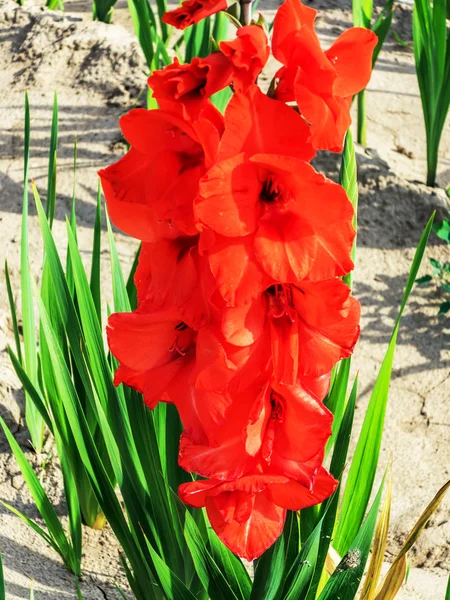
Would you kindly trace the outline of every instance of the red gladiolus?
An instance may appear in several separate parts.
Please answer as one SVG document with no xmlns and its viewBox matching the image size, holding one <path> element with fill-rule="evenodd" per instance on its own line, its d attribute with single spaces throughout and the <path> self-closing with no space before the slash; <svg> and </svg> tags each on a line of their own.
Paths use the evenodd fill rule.
<svg viewBox="0 0 450 600">
<path fill-rule="evenodd" d="M 213 161 L 218 147 L 220 133 L 216 125 L 203 115 L 194 123 L 189 123 L 172 114 L 159 110 L 134 109 L 120 119 L 120 123 L 124 136 L 131 147 L 129 152 L 116 163 L 99 172 L 110 216 L 115 225 L 130 235 L 145 241 L 154 242 L 162 238 L 172 239 L 180 235 L 191 235 L 196 233 L 192 203 L 198 192 L 198 183 L 205 171 L 209 161 Z"/>
<path fill-rule="evenodd" d="M 153 95 L 161 109 L 180 114 L 186 120 L 197 120 L 202 111 L 206 109 L 211 113 L 215 111 L 210 99 L 211 95 L 231 84 L 233 72 L 232 64 L 222 53 L 216 52 L 205 58 L 194 58 L 190 64 L 180 64 L 178 58 L 175 57 L 174 62 L 161 70 L 154 70 L 148 80 L 148 85 L 153 90 Z"/>
<path fill-rule="evenodd" d="M 255 380 L 245 390 L 231 395 L 231 399 L 221 405 L 222 415 L 216 417 L 215 423 L 209 423 L 200 442 L 192 438 L 189 429 L 183 434 L 180 449 L 180 465 L 187 470 L 196 472 L 205 477 L 227 480 L 235 479 L 253 471 L 259 465 L 263 465 L 266 472 L 273 472 L 296 478 L 301 474 L 307 473 L 311 466 L 317 467 L 321 464 L 323 448 L 331 432 L 332 415 L 301 379 L 294 386 L 283 386 L 274 381 L 267 381 L 267 376 Z"/>
<path fill-rule="evenodd" d="M 354 210 L 343 187 L 326 178 L 309 164 L 318 149 L 339 150 L 350 122 L 349 101 L 369 80 L 375 36 L 366 30 L 352 29 L 344 34 L 324 53 L 314 30 L 315 11 L 296 0 L 286 0 L 278 11 L 273 32 L 273 55 L 283 64 L 269 98 L 255 84 L 270 54 L 265 30 L 256 25 L 238 28 L 235 40 L 220 43 L 220 51 L 186 64 L 174 63 L 152 74 L 148 83 L 160 108 L 150 111 L 137 108 L 121 119 L 121 127 L 131 149 L 121 160 L 100 172 L 110 216 L 117 227 L 143 241 L 135 278 L 138 308 L 131 313 L 115 313 L 108 320 L 107 334 L 110 350 L 119 362 L 114 384 L 124 383 L 141 392 L 150 409 L 160 401 L 174 403 L 183 425 L 179 451 L 179 466 L 204 478 L 179 487 L 180 499 L 194 507 L 205 507 L 213 529 L 233 552 L 249 560 L 259 557 L 282 533 L 287 510 L 298 510 L 321 502 L 336 490 L 337 482 L 323 467 L 326 443 L 331 434 L 332 415 L 325 405 L 333 366 L 352 353 L 359 334 L 360 305 L 341 278 L 353 269 Z M 226 7 L 226 3 L 189 0 L 165 15 L 164 21 L 182 29 Z M 215 109 L 210 96 L 230 85 L 233 94 L 223 116 Z"/>
<path fill-rule="evenodd" d="M 298 510 L 321 502 L 335 490 L 337 483 L 332 476 L 320 467 L 314 478 L 314 483 L 309 487 L 281 475 L 267 475 L 256 473 L 236 480 L 223 482 L 219 480 L 198 481 L 180 485 L 179 492 L 181 499 L 186 503 L 195 507 L 206 506 L 207 514 L 214 529 L 223 543 L 240 556 L 250 561 L 260 556 L 267 548 L 273 544 L 282 532 L 286 515 L 286 509 Z"/>
<path fill-rule="evenodd" d="M 322 280 L 347 273 L 353 269 L 350 252 L 355 234 L 352 224 L 353 208 L 343 188 L 317 173 L 309 164 L 290 157 L 267 154 L 257 154 L 248 158 L 242 153 L 221 162 L 210 169 L 200 182 L 200 194 L 195 205 L 195 212 L 199 219 L 219 236 L 209 251 L 211 268 L 223 297 L 230 303 L 246 302 L 261 292 L 265 277 L 274 282 L 298 281 L 303 279 Z M 238 251 L 240 256 L 241 277 L 230 274 Z M 229 237 L 232 241 L 234 251 L 231 255 L 227 248 Z M 252 270 L 252 276 L 248 277 L 247 270 Z M 325 202 L 328 210 L 322 210 Z"/>
<path fill-rule="evenodd" d="M 237 30 L 236 39 L 232 41 L 223 41 L 219 43 L 220 50 L 230 61 L 234 68 L 233 82 L 236 90 L 244 90 L 250 87 L 256 80 L 268 60 L 270 53 L 267 37 L 263 28 L 257 25 L 250 25 L 242 27 Z"/>
<path fill-rule="evenodd" d="M 293 384 L 299 376 L 317 377 L 328 373 L 339 360 L 350 356 L 359 335 L 360 306 L 358 301 L 350 295 L 350 289 L 338 278 L 317 282 L 303 281 L 297 284 L 280 284 L 269 287 L 262 296 L 250 303 L 239 307 L 230 308 L 223 310 L 222 331 L 225 339 L 237 346 L 247 346 L 249 341 L 255 342 L 266 330 L 270 330 L 271 348 L 275 376 L 278 381 L 285 384 Z"/>
<path fill-rule="evenodd" d="M 203 19 L 216 13 L 227 9 L 227 0 L 186 0 L 176 9 L 166 12 L 162 18 L 163 22 L 182 30 L 198 22 Z"/>
<path fill-rule="evenodd" d="M 181 316 L 174 310 L 146 314 L 137 312 L 129 313 L 117 313 L 109 317 L 107 331 L 109 348 L 120 363 L 115 378 L 115 384 L 125 383 L 143 394 L 146 404 L 152 409 L 166 393 L 166 400 L 173 379 L 181 376 L 181 370 L 193 368 L 195 357 L 196 332 L 182 320 Z"/>
<path fill-rule="evenodd" d="M 350 108 L 352 96 L 365 88 L 369 81 L 372 68 L 372 54 L 377 42 L 377 36 L 369 30 L 362 28 L 353 28 L 343 33 L 327 51 L 323 51 L 314 29 L 315 10 L 305 6 L 298 0 L 286 0 L 277 12 L 274 23 L 272 46 L 274 57 L 284 65 L 275 76 L 280 80 L 276 92 L 276 97 L 285 101 L 296 101 L 302 115 L 311 125 L 312 142 L 315 148 L 341 152 L 345 133 L 351 123 Z"/>
</svg>

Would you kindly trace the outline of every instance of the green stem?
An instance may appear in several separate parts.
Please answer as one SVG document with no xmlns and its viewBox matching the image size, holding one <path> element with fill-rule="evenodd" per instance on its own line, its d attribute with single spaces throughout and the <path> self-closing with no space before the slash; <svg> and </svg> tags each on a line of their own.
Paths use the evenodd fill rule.
<svg viewBox="0 0 450 600">
<path fill-rule="evenodd" d="M 426 182 L 427 186 L 432 187 L 436 186 L 436 179 L 438 160 L 438 156 L 440 141 L 440 136 L 434 136 L 427 131 L 427 177 Z"/>
<path fill-rule="evenodd" d="M 434 187 L 436 183 L 436 179 L 437 163 L 437 152 L 436 155 L 432 157 L 428 156 L 427 163 L 427 178 L 426 182 L 427 186 L 432 187 Z"/>
<path fill-rule="evenodd" d="M 357 140 L 362 146 L 366 147 L 367 140 L 366 139 L 366 112 L 365 93 L 365 89 L 357 95 Z"/>
</svg>

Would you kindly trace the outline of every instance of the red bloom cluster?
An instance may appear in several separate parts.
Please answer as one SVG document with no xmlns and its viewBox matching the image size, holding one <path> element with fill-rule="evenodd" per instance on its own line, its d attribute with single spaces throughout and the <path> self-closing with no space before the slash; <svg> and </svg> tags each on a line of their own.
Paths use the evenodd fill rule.
<svg viewBox="0 0 450 600">
<path fill-rule="evenodd" d="M 342 148 L 351 95 L 364 87 L 369 77 L 375 37 L 367 30 L 353 29 L 342 35 L 327 53 L 321 51 L 313 26 L 315 11 L 294 0 L 287 0 L 277 13 L 272 43 L 274 55 L 283 63 L 274 99 L 264 95 L 254 83 L 269 57 L 268 41 L 263 29 L 256 25 L 239 28 L 235 41 L 221 43 L 220 51 L 182 66 L 178 61 L 149 77 L 159 110 L 134 109 L 119 122 L 131 149 L 123 158 L 100 173 L 110 215 L 117 227 L 143 241 L 136 279 L 139 306 L 134 312 L 111 315 L 107 330 L 110 349 L 120 363 L 115 381 L 139 389 L 150 409 L 160 401 L 175 403 L 184 427 L 179 454 L 180 466 L 205 478 L 181 486 L 178 493 L 188 505 L 205 506 L 212 525 L 227 547 L 249 560 L 258 556 L 281 535 L 287 509 L 296 510 L 321 502 L 333 492 L 337 483 L 322 465 L 325 445 L 331 431 L 332 416 L 322 402 L 329 388 L 330 371 L 339 360 L 350 355 L 359 334 L 359 304 L 339 277 L 352 270 L 351 250 L 355 234 L 352 224 L 353 208 L 342 187 L 319 174 L 309 163 L 319 148 Z M 230 84 L 235 92 L 223 116 L 214 108 L 209 96 Z M 296 99 L 298 110 L 285 102 Z"/>
</svg>

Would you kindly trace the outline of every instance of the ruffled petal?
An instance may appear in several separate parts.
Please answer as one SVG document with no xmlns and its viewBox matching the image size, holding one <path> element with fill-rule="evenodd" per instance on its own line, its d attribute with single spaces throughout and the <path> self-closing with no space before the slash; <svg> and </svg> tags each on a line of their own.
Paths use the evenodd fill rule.
<svg viewBox="0 0 450 600">
<path fill-rule="evenodd" d="M 217 12 L 228 9 L 226 0 L 187 0 L 181 4 L 181 6 L 164 14 L 162 18 L 163 22 L 182 30 L 188 27 Z"/>
<path fill-rule="evenodd" d="M 299 353 L 299 370 L 301 374 L 316 376 L 329 372 L 338 361 L 351 355 L 359 334 L 360 306 L 358 301 L 350 295 L 350 289 L 338 278 L 319 282 L 302 282 L 299 286 L 299 290 L 294 291 L 294 302 L 298 317 Z"/>
<path fill-rule="evenodd" d="M 267 495 L 276 505 L 289 510 L 299 510 L 322 502 L 334 492 L 338 483 L 323 467 L 320 467 L 314 481 L 312 488 L 310 489 L 292 480 L 287 483 L 270 485 L 267 491 Z"/>
<path fill-rule="evenodd" d="M 278 9 L 274 21 L 272 40 L 272 51 L 275 58 L 281 63 L 286 65 L 289 61 L 296 48 L 296 38 L 298 33 L 303 28 L 308 29 L 315 37 L 314 23 L 317 13 L 314 9 L 305 5 L 300 0 L 286 0 Z M 317 35 L 316 38 L 318 44 Z"/>
</svg>

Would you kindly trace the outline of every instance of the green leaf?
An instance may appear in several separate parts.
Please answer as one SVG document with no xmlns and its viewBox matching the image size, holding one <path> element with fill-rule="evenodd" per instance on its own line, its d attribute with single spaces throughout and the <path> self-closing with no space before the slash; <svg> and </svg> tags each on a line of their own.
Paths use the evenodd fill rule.
<svg viewBox="0 0 450 600">
<path fill-rule="evenodd" d="M 10 309 L 12 323 L 15 341 L 17 357 L 19 362 L 22 363 L 22 356 L 20 338 L 19 330 L 18 326 L 17 313 L 12 290 L 9 272 L 8 265 L 7 261 L 5 259 L 5 277 L 6 281 L 8 298 Z"/>
<path fill-rule="evenodd" d="M 93 12 L 93 16 L 94 20 L 98 20 L 106 23 L 110 23 L 112 18 L 113 10 L 116 0 L 94 0 L 92 6 Z"/>
<path fill-rule="evenodd" d="M 24 180 L 21 233 L 21 277 L 22 311 L 24 351 L 24 367 L 33 385 L 38 385 L 38 361 L 36 349 L 37 345 L 35 326 L 33 301 L 31 289 L 31 278 L 29 266 L 28 227 L 28 194 L 29 172 L 30 138 L 30 116 L 28 96 L 25 93 L 25 119 L 24 142 Z M 41 451 L 44 439 L 44 422 L 32 401 L 26 394 L 26 407 L 25 416 L 32 443 L 37 452 Z"/>
<path fill-rule="evenodd" d="M 440 304 L 440 305 L 438 313 L 438 316 L 446 314 L 450 309 L 450 303 L 449 301 L 445 301 Z"/>
<path fill-rule="evenodd" d="M 98 182 L 96 212 L 94 227 L 94 234 L 92 256 L 92 260 L 90 282 L 90 287 L 99 320 L 101 324 L 101 286 L 100 282 L 101 274 L 101 265 L 100 261 L 101 255 L 101 191 L 100 182 Z"/>
<path fill-rule="evenodd" d="M 330 578 L 319 597 L 319 600 L 353 600 L 357 593 L 364 571 L 369 554 L 375 528 L 379 506 L 382 494 L 384 479 L 370 510 L 362 526 L 359 530 L 356 536 L 350 545 L 347 552 Z"/>
<path fill-rule="evenodd" d="M 353 12 L 353 22 L 356 27 L 363 27 L 367 29 L 371 29 L 370 28 L 373 10 L 373 0 L 353 0 L 352 6 Z"/>
<path fill-rule="evenodd" d="M 0 499 L 0 504 L 12 513 L 18 517 L 29 527 L 44 539 L 45 542 L 49 545 L 59 554 L 59 549 L 52 536 L 47 533 L 46 531 L 25 515 L 12 506 Z"/>
<path fill-rule="evenodd" d="M 2 556 L 0 553 L 0 600 L 6 600 L 6 594 L 4 576 L 3 569 Z"/>
<path fill-rule="evenodd" d="M 435 259 L 434 258 L 430 258 L 430 263 L 435 269 L 441 271 L 443 267 L 441 263 Z"/>
<path fill-rule="evenodd" d="M 357 166 L 353 141 L 352 135 L 349 129 L 346 134 L 344 146 L 341 161 L 340 173 L 339 177 L 340 183 L 344 188 L 354 208 L 353 225 L 356 232 L 357 226 L 358 194 L 357 171 Z M 351 288 L 353 279 L 353 271 L 343 278 L 344 282 Z M 351 257 L 353 261 L 355 259 L 356 249 L 356 237 L 352 245 Z"/>
<path fill-rule="evenodd" d="M 331 390 L 326 399 L 325 406 L 332 412 L 334 416 L 332 428 L 332 434 L 327 443 L 326 450 L 326 455 L 335 444 L 339 432 L 341 421 L 344 414 L 351 363 L 351 359 L 348 358 L 341 361 L 338 367 L 336 376 Z"/>
<path fill-rule="evenodd" d="M 118 255 L 110 222 L 108 215 L 107 216 L 107 225 L 109 244 L 110 248 L 112 279 L 113 287 L 114 309 L 117 312 L 128 312 L 131 310 L 127 288 L 124 281 L 123 274 L 120 264 Z"/>
<path fill-rule="evenodd" d="M 56 198 L 56 185 L 57 163 L 58 130 L 58 104 L 57 95 L 55 91 L 54 96 L 50 142 L 47 187 L 46 215 L 51 229 L 53 223 L 55 210 Z"/>
<path fill-rule="evenodd" d="M 232 96 L 232 92 L 230 88 L 227 87 L 217 92 L 211 96 L 211 100 L 217 109 L 223 114 L 225 111 L 227 105 Z"/>
<path fill-rule="evenodd" d="M 137 289 L 134 280 L 135 275 L 139 262 L 139 258 L 141 251 L 142 245 L 140 245 L 135 255 L 135 257 L 127 279 L 126 288 L 129 300 L 131 310 L 137 309 Z"/>
<path fill-rule="evenodd" d="M 396 342 L 401 318 L 409 296 L 415 281 L 430 233 L 434 215 L 433 213 L 422 235 L 413 260 L 400 309 L 388 348 L 373 390 L 350 468 L 334 543 L 336 550 L 342 555 L 348 550 L 350 542 L 355 536 L 361 525 L 370 497 L 377 467 L 383 429 Z"/>
<path fill-rule="evenodd" d="M 417 279 L 416 278 L 416 283 L 420 286 L 425 286 L 430 283 L 433 279 L 431 275 L 426 275 Z"/>
<path fill-rule="evenodd" d="M 190 27 L 183 32 L 186 46 L 185 59 L 186 63 L 191 62 L 192 58 L 197 57 L 206 57 L 210 52 L 210 44 L 211 46 L 210 37 L 211 34 L 210 29 L 210 18 L 208 17 Z"/>
<path fill-rule="evenodd" d="M 154 51 L 154 31 L 156 31 L 156 26 L 155 17 L 150 3 L 146 0 L 128 0 L 128 5 L 135 33 L 139 41 L 149 69 L 151 71 L 153 67 Z"/>
<path fill-rule="evenodd" d="M 323 575 L 323 571 L 330 546 L 335 525 L 341 487 L 339 485 L 334 494 L 323 503 L 320 508 L 320 516 L 322 523 L 320 541 L 315 566 L 315 570 L 309 590 L 307 600 L 314 600 L 319 589 Z M 342 478 L 343 473 L 346 462 L 353 424 L 357 393 L 358 377 L 356 377 L 347 403 L 338 435 L 334 448 L 330 466 L 330 472 L 340 483 Z"/>
<path fill-rule="evenodd" d="M 168 41 L 169 35 L 169 29 L 167 24 L 163 22 L 162 17 L 166 13 L 168 9 L 167 4 L 167 0 L 156 0 L 160 29 L 161 29 L 162 41 L 164 42 Z"/>
<path fill-rule="evenodd" d="M 24 388 L 24 390 L 29 396 L 47 425 L 51 433 L 53 433 L 53 424 L 51 420 L 47 409 L 45 405 L 45 401 L 41 394 L 39 388 L 35 387 L 27 375 L 18 359 L 14 354 L 9 346 L 7 348 L 9 356 L 16 373 Z"/>
<path fill-rule="evenodd" d="M 448 243 L 450 243 L 450 222 L 448 219 L 444 219 L 443 221 L 439 223 L 435 223 L 433 226 L 433 231 L 435 232 L 437 236 Z"/>
<path fill-rule="evenodd" d="M 413 39 L 416 70 L 419 86 L 424 117 L 427 142 L 427 185 L 435 186 L 438 161 L 438 152 L 443 129 L 450 104 L 450 33 L 446 24 L 446 0 L 436 0 L 432 3 L 428 0 L 415 0 L 413 14 Z"/>
<path fill-rule="evenodd" d="M 68 512 L 70 536 L 73 550 L 73 557 L 77 564 L 81 565 L 82 553 L 82 521 L 80 501 L 79 495 L 69 459 L 69 457 L 59 437 L 57 432 L 55 438 L 57 445 L 64 485 L 65 494 Z M 98 507 L 95 502 L 94 510 Z"/>
<path fill-rule="evenodd" d="M 20 447 L 10 432 L 3 419 L 0 416 L 0 423 L 11 449 L 15 457 L 24 479 L 33 497 L 37 509 L 47 525 L 50 535 L 45 534 L 41 528 L 34 524 L 33 529 L 39 533 L 60 555 L 63 559 L 65 565 L 76 575 L 80 575 L 80 565 L 73 560 L 73 556 L 72 549 L 53 506 L 47 496 L 38 478 L 31 467 Z M 31 521 L 16 510 L 3 503 L 8 508 L 17 514 L 31 526 Z"/>
<path fill-rule="evenodd" d="M 221 11 L 215 14 L 213 27 L 212 36 L 216 42 L 219 42 L 228 39 L 229 25 L 229 20 L 223 11 Z"/>
<path fill-rule="evenodd" d="M 286 539 L 283 533 L 278 539 L 275 544 L 271 547 L 258 559 L 250 598 L 252 600 L 258 600 L 262 598 L 269 600 L 273 600 L 278 597 L 278 592 L 280 587 L 283 583 L 283 577 L 285 565 L 285 549 Z"/>
<path fill-rule="evenodd" d="M 244 600 L 249 599 L 252 591 L 252 582 L 248 573 L 241 560 L 228 549 L 219 539 L 211 527 L 207 527 L 208 535 L 211 552 L 212 557 L 220 570 L 225 576 L 237 598 Z"/>
<path fill-rule="evenodd" d="M 450 600 L 450 574 L 449 577 L 446 591 L 445 600 Z"/>
<path fill-rule="evenodd" d="M 374 50 L 372 58 L 372 65 L 374 66 L 391 27 L 394 11 L 394 0 L 387 0 L 378 18 L 371 28 L 378 38 L 377 44 Z"/>
<path fill-rule="evenodd" d="M 197 573 L 205 589 L 213 600 L 237 600 L 237 597 L 224 575 L 219 569 L 208 550 L 205 541 L 200 532 L 192 516 L 176 495 L 173 494 L 174 499 L 179 507 L 183 518 L 183 530 L 186 542 L 188 547 Z"/>
<path fill-rule="evenodd" d="M 354 381 L 345 410 L 335 445 L 330 466 L 330 472 L 336 479 L 340 479 L 346 463 L 349 445 L 352 431 L 354 414 L 356 405 L 358 382 L 358 375 Z"/>
<path fill-rule="evenodd" d="M 323 517 L 318 522 L 308 538 L 303 545 L 301 551 L 291 566 L 285 581 L 282 600 L 296 600 L 302 598 L 306 598 L 312 581 L 315 574 L 320 541 L 322 534 Z"/>
<path fill-rule="evenodd" d="M 196 600 L 196 598 L 182 582 L 177 576 L 164 562 L 153 548 L 149 542 L 148 547 L 157 575 L 161 587 L 164 592 L 167 599 L 170 600 Z"/>
</svg>

